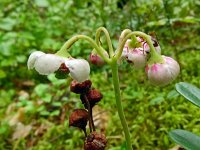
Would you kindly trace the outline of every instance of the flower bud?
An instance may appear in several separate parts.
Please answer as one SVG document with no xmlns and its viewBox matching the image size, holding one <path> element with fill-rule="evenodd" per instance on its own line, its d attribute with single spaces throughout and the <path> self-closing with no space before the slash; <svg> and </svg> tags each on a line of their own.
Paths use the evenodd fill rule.
<svg viewBox="0 0 200 150">
<path fill-rule="evenodd" d="M 84 130 L 87 124 L 88 118 L 88 112 L 84 109 L 77 109 L 75 110 L 71 113 L 71 114 L 69 118 L 69 126 L 77 127 Z"/>
<path fill-rule="evenodd" d="M 105 61 L 97 54 L 93 52 L 91 53 L 89 58 L 91 63 L 98 66 L 101 66 L 105 64 Z M 104 52 L 104 54 L 106 57 L 110 57 L 109 56 L 107 52 Z"/>
<path fill-rule="evenodd" d="M 180 67 L 178 63 L 173 59 L 169 57 L 163 56 L 161 57 L 164 59 L 164 63 L 159 63 L 149 64 L 147 65 L 145 70 L 149 80 L 153 85 L 162 86 L 169 84 L 172 81 L 177 77 L 180 71 Z"/>
<path fill-rule="evenodd" d="M 84 150 L 104 150 L 106 146 L 107 142 L 105 135 L 101 133 L 93 132 L 89 134 L 86 139 L 84 145 Z"/>
<path fill-rule="evenodd" d="M 92 82 L 89 80 L 83 81 L 85 82 L 78 83 L 78 82 L 74 80 L 71 82 L 70 89 L 71 91 L 77 94 L 85 93 L 91 88 Z"/>
<path fill-rule="evenodd" d="M 96 89 L 93 89 L 89 90 L 86 94 L 82 94 L 81 93 L 80 98 L 85 107 L 86 109 L 87 107 L 85 97 L 86 95 L 86 99 L 87 98 L 89 102 L 91 107 L 92 107 L 97 103 L 103 98 L 103 95 Z"/>
<path fill-rule="evenodd" d="M 135 69 L 139 69 L 145 67 L 146 61 L 146 53 L 141 49 L 143 48 L 136 48 L 131 50 L 130 50 L 127 56 L 128 56 L 127 59 L 127 60 L 129 63 L 133 63 Z"/>
</svg>

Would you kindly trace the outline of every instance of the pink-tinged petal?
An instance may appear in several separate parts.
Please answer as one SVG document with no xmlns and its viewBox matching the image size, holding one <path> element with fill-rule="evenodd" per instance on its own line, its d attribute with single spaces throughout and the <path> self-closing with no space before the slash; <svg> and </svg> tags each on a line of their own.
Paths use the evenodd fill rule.
<svg viewBox="0 0 200 150">
<path fill-rule="evenodd" d="M 136 37 L 138 41 L 139 42 L 143 42 L 144 41 L 143 38 L 139 37 Z"/>
<path fill-rule="evenodd" d="M 137 48 L 133 50 L 131 50 L 129 51 L 127 59 L 128 62 L 133 63 L 133 65 L 135 69 L 139 69 L 145 67 L 146 61 L 146 55 L 141 49 Z"/>
<path fill-rule="evenodd" d="M 164 57 L 165 63 L 161 64 L 160 63 L 151 65 L 147 65 L 146 70 L 147 75 L 149 80 L 153 85 L 162 86 L 169 84 L 172 81 L 177 77 L 180 71 L 180 68 L 178 63 L 173 59 L 169 57 L 163 56 L 162 55 L 163 59 Z"/>
<path fill-rule="evenodd" d="M 158 64 L 155 64 L 151 66 L 151 71 L 156 72 L 157 72 L 159 67 Z"/>
</svg>

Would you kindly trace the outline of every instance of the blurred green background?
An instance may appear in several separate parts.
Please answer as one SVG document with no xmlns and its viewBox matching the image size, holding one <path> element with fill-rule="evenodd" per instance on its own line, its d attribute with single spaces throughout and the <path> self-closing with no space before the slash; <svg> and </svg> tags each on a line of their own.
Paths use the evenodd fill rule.
<svg viewBox="0 0 200 150">
<path fill-rule="evenodd" d="M 200 87 L 200 5 L 200 1 L 190 0 L 153 0 L 149 1 L 145 0 L 70 0 L 0 0 L 0 149 L 5 150 L 9 149 L 18 150 L 28 149 L 39 150 L 64 150 L 82 149 L 84 140 L 84 136 L 82 132 L 77 129 L 68 127 L 68 118 L 73 109 L 83 107 L 77 95 L 69 92 L 69 84 L 72 79 L 62 80 L 58 80 L 53 75 L 45 76 L 41 76 L 32 70 L 27 69 L 26 61 L 31 52 L 39 50 L 49 53 L 54 53 L 61 48 L 65 41 L 74 35 L 79 34 L 84 34 L 94 38 L 96 29 L 101 26 L 106 27 L 110 33 L 114 47 L 116 48 L 118 39 L 120 34 L 123 29 L 128 28 L 132 30 L 139 30 L 146 33 L 155 32 L 161 46 L 162 54 L 171 56 L 179 62 L 181 67 L 181 73 L 176 81 L 165 87 L 160 88 L 150 85 L 145 75 L 144 70 L 134 70 L 130 64 L 124 63 L 120 66 L 119 70 L 123 100 L 123 104 L 130 129 L 134 149 L 143 150 L 168 150 L 176 145 L 168 137 L 168 131 L 177 128 L 186 129 L 200 135 L 199 123 L 200 125 L 200 113 L 198 108 L 187 102 L 175 91 L 174 84 L 179 81 L 188 82 Z M 125 150 L 125 141 L 116 109 L 110 68 L 106 65 L 102 67 L 98 67 L 91 65 L 91 79 L 93 83 L 93 87 L 97 88 L 103 93 L 104 97 L 95 109 L 95 122 L 99 129 L 106 134 L 108 140 L 107 149 L 112 150 Z M 79 41 L 70 49 L 70 54 L 75 57 L 81 57 L 87 59 L 92 49 L 86 41 Z"/>
</svg>

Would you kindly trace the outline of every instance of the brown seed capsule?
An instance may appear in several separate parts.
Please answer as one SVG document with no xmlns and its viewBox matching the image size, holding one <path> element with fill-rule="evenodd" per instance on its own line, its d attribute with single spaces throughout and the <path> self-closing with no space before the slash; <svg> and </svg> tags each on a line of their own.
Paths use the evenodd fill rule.
<svg viewBox="0 0 200 150">
<path fill-rule="evenodd" d="M 85 93 L 91 88 L 92 82 L 89 80 L 83 81 L 85 82 L 78 83 L 78 82 L 74 80 L 71 82 L 70 89 L 71 91 L 77 94 L 80 94 Z"/>
<path fill-rule="evenodd" d="M 69 118 L 69 126 L 72 126 L 80 128 L 84 130 L 87 124 L 88 118 L 88 112 L 84 109 L 75 109 L 71 114 Z"/>
<path fill-rule="evenodd" d="M 90 133 L 87 137 L 84 144 L 84 150 L 104 150 L 106 146 L 107 141 L 105 135 L 101 133 L 98 133 L 94 131 L 95 132 Z"/>
<path fill-rule="evenodd" d="M 92 107 L 103 98 L 103 95 L 100 93 L 101 92 L 96 89 L 92 89 L 90 90 L 85 94 L 81 94 L 80 98 L 83 104 L 86 106 L 86 102 L 85 97 L 85 95 L 88 100 L 91 106 Z"/>
</svg>

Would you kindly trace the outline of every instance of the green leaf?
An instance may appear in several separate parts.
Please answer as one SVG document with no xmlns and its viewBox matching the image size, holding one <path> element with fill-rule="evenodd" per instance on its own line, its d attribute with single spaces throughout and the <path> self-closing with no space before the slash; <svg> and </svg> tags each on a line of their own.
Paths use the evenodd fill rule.
<svg viewBox="0 0 200 150">
<path fill-rule="evenodd" d="M 63 104 L 59 101 L 60 102 L 53 102 L 52 105 L 57 107 L 61 107 L 62 105 Z"/>
<path fill-rule="evenodd" d="M 52 112 L 51 112 L 50 116 L 56 116 L 60 114 L 60 110 L 56 110 Z"/>
<path fill-rule="evenodd" d="M 39 84 L 34 88 L 36 89 L 34 89 L 36 94 L 39 96 L 41 96 L 41 97 L 45 95 L 45 94 L 48 90 L 49 86 L 46 84 Z"/>
<path fill-rule="evenodd" d="M 179 97 L 179 93 L 175 90 L 173 90 L 169 92 L 167 96 L 167 99 L 173 99 L 177 97 L 178 95 Z"/>
<path fill-rule="evenodd" d="M 5 19 L 1 19 L 0 22 L 0 29 L 8 31 L 12 30 L 16 24 L 16 20 L 11 18 L 3 18 Z"/>
<path fill-rule="evenodd" d="M 155 105 L 159 104 L 164 101 L 164 98 L 162 97 L 157 97 L 155 98 L 150 101 L 150 105 Z"/>
<path fill-rule="evenodd" d="M 49 116 L 50 112 L 49 112 L 45 110 L 45 111 L 40 112 L 40 115 L 45 116 Z"/>
<path fill-rule="evenodd" d="M 44 102 L 49 103 L 50 103 L 52 98 L 51 94 L 45 94 L 45 95 L 42 99 Z"/>
<path fill-rule="evenodd" d="M 64 73 L 58 70 L 59 71 L 56 71 L 55 77 L 58 79 L 65 79 L 69 76 L 68 75 L 67 73 Z"/>
<path fill-rule="evenodd" d="M 182 146 L 184 148 L 188 150 L 200 150 L 200 137 L 188 131 L 184 130 L 177 129 L 172 131 L 169 134 L 169 135 L 172 139 L 174 141 L 178 144 Z"/>
<path fill-rule="evenodd" d="M 49 6 L 49 2 L 46 0 L 35 0 L 36 5 L 40 7 L 48 7 Z"/>
<path fill-rule="evenodd" d="M 16 58 L 18 62 L 23 63 L 25 63 L 27 59 L 25 55 L 18 55 Z"/>
<path fill-rule="evenodd" d="M 176 90 L 183 96 L 188 100 L 199 107 L 200 107 L 200 89 L 196 87 L 195 86 L 188 83 L 182 82 L 178 83 L 176 85 Z"/>
<path fill-rule="evenodd" d="M 5 78 L 6 77 L 6 73 L 2 70 L 0 70 L 0 78 Z"/>
</svg>

